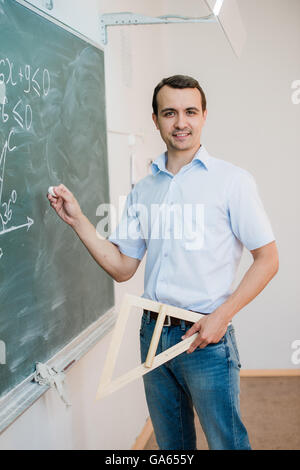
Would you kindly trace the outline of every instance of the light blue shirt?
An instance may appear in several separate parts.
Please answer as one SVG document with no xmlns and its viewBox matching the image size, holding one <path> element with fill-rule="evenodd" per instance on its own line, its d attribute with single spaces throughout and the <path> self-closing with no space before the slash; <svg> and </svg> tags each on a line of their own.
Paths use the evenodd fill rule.
<svg viewBox="0 0 300 470">
<path fill-rule="evenodd" d="M 272 242 L 275 238 L 269 221 L 264 209 L 254 180 L 250 173 L 228 162 L 210 156 L 202 145 L 192 161 L 186 165 L 175 175 L 166 170 L 167 153 L 160 155 L 152 164 L 152 174 L 139 181 L 128 196 L 121 221 L 109 240 L 118 246 L 121 252 L 128 256 L 142 260 L 147 249 L 147 255 L 143 297 L 190 310 L 205 313 L 211 313 L 229 297 L 233 290 L 233 284 L 244 246 L 249 250 L 253 250 Z"/>
</svg>

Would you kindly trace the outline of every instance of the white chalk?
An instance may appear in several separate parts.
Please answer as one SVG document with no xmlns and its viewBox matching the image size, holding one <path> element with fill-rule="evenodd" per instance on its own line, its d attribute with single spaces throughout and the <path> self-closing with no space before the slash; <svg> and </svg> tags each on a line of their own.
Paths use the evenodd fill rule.
<svg viewBox="0 0 300 470">
<path fill-rule="evenodd" d="M 48 189 L 48 194 L 49 194 L 54 197 L 57 198 L 57 195 L 54 193 L 53 186 L 50 186 Z"/>
</svg>

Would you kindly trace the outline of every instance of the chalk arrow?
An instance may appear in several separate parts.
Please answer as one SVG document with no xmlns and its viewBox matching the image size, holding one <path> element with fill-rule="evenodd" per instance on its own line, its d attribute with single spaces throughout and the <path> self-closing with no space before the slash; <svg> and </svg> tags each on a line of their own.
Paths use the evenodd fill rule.
<svg viewBox="0 0 300 470">
<path fill-rule="evenodd" d="M 30 228 L 32 224 L 33 226 L 34 220 L 30 218 L 27 215 L 27 223 L 19 226 L 15 227 L 14 226 L 7 229 L 3 229 L 0 233 L 0 235 L 24 228 L 27 227 L 27 232 Z"/>
</svg>

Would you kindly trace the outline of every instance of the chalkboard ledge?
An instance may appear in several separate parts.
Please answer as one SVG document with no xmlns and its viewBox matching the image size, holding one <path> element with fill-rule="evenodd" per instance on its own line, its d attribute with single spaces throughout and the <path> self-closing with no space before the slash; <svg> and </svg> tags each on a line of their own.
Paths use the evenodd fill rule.
<svg viewBox="0 0 300 470">
<path fill-rule="evenodd" d="M 58 371 L 64 371 L 68 370 L 77 363 L 79 359 L 85 355 L 91 348 L 113 328 L 116 320 L 116 311 L 112 308 L 91 325 L 48 361 L 47 365 L 52 368 L 53 367 Z M 49 386 L 44 385 L 40 385 L 33 381 L 34 373 L 0 399 L 0 434 L 11 424 L 29 407 L 47 391 L 49 390 Z"/>
</svg>

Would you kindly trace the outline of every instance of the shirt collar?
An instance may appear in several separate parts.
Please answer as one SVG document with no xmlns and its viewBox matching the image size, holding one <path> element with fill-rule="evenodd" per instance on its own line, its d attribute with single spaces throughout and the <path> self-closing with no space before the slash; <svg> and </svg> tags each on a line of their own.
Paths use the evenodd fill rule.
<svg viewBox="0 0 300 470">
<path fill-rule="evenodd" d="M 151 166 L 152 174 L 154 175 L 160 172 L 160 171 L 167 172 L 166 167 L 166 162 L 167 152 L 162 153 L 157 159 L 152 162 Z M 209 168 L 209 161 L 211 157 L 210 156 L 206 149 L 202 144 L 199 149 L 196 153 L 192 161 L 199 161 L 206 169 L 207 171 Z"/>
</svg>

